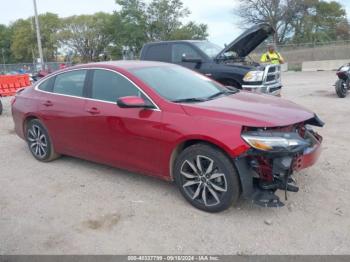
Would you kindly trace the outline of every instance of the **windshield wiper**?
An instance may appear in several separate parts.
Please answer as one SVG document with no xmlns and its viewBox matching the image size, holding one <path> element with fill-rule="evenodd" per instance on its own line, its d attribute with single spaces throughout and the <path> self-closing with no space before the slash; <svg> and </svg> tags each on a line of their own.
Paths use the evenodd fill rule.
<svg viewBox="0 0 350 262">
<path fill-rule="evenodd" d="M 227 95 L 234 94 L 238 92 L 239 92 L 237 88 L 237 90 L 231 89 L 227 90 L 223 90 L 216 93 L 208 97 L 207 96 L 207 100 L 210 100 L 215 98 L 221 95 L 225 95 L 223 94 Z"/>
<path fill-rule="evenodd" d="M 208 99 L 200 98 L 186 98 L 182 99 L 172 100 L 172 102 L 177 103 L 187 103 L 202 102 L 206 101 Z"/>
</svg>

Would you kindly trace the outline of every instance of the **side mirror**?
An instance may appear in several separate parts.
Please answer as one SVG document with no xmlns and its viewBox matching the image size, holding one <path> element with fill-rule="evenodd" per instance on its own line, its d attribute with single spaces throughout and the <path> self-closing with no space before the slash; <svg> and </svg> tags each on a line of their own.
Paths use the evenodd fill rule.
<svg viewBox="0 0 350 262">
<path fill-rule="evenodd" d="M 141 97 L 135 96 L 125 96 L 127 97 L 122 97 L 117 100 L 117 105 L 121 108 L 154 108 L 154 106 L 147 102 Z"/>
<path fill-rule="evenodd" d="M 188 62 L 195 63 L 199 64 L 197 63 L 202 63 L 202 59 L 201 58 L 187 57 L 185 53 L 182 57 L 182 62 Z"/>
</svg>

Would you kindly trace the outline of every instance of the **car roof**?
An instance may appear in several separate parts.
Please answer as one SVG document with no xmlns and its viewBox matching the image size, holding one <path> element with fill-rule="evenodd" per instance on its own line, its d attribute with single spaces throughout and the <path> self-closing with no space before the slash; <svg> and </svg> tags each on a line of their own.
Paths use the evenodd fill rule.
<svg viewBox="0 0 350 262">
<path fill-rule="evenodd" d="M 146 43 L 145 46 L 149 45 L 153 45 L 165 43 L 192 43 L 204 42 L 208 42 L 208 40 L 172 40 L 170 41 L 159 41 Z"/>
<path fill-rule="evenodd" d="M 84 64 L 77 65 L 73 67 L 70 67 L 66 69 L 65 69 L 61 71 L 65 71 L 74 68 L 74 69 L 85 68 L 95 68 L 93 67 L 102 68 L 110 68 L 112 67 L 116 69 L 122 69 L 127 70 L 141 68 L 165 66 L 176 66 L 176 65 L 168 63 L 153 61 L 128 60 L 120 60 L 118 61 L 114 61 L 100 62 Z"/>
</svg>

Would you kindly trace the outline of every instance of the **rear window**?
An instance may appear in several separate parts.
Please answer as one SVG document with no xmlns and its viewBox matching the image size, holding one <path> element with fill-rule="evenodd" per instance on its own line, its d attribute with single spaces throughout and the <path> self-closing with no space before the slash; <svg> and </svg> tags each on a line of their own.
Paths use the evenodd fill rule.
<svg viewBox="0 0 350 262">
<path fill-rule="evenodd" d="M 54 79 L 54 77 L 52 77 L 48 79 L 43 81 L 43 82 L 39 84 L 38 89 L 44 91 L 48 92 L 52 92 L 53 85 Z"/>
<path fill-rule="evenodd" d="M 53 92 L 59 94 L 82 97 L 83 95 L 84 86 L 87 70 L 77 70 L 57 75 L 56 77 L 53 89 Z"/>
<path fill-rule="evenodd" d="M 145 53 L 142 58 L 144 60 L 154 61 L 169 62 L 170 60 L 170 52 L 169 45 L 167 44 L 153 44 L 146 47 Z"/>
</svg>

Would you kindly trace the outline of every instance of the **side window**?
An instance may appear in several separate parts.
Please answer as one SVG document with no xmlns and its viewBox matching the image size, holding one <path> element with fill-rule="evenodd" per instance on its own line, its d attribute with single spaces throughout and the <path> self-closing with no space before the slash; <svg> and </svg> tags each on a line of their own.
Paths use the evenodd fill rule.
<svg viewBox="0 0 350 262">
<path fill-rule="evenodd" d="M 73 71 L 61 74 L 56 76 L 55 81 L 53 88 L 53 92 L 55 93 L 74 96 L 82 97 L 83 95 L 84 86 L 87 70 L 75 70 L 77 71 Z"/>
<path fill-rule="evenodd" d="M 172 47 L 172 62 L 174 63 L 178 63 L 182 62 L 182 57 L 185 56 L 188 58 L 200 58 L 200 56 L 197 52 L 196 50 L 195 50 L 190 46 L 186 44 L 173 44 Z"/>
<path fill-rule="evenodd" d="M 141 93 L 138 88 L 133 85 L 132 83 L 122 76 L 116 73 L 110 71 L 104 70 L 94 70 L 92 85 L 92 91 L 91 98 L 95 99 L 112 102 L 116 102 L 118 98 L 126 96 L 141 96 Z"/>
<path fill-rule="evenodd" d="M 52 92 L 54 79 L 56 78 L 52 77 L 42 82 L 38 87 L 38 89 L 44 91 L 48 92 Z"/>
<path fill-rule="evenodd" d="M 169 62 L 170 60 L 170 54 L 169 45 L 167 44 L 153 44 L 149 46 L 146 52 L 146 60 L 155 61 L 165 62 Z"/>
</svg>

